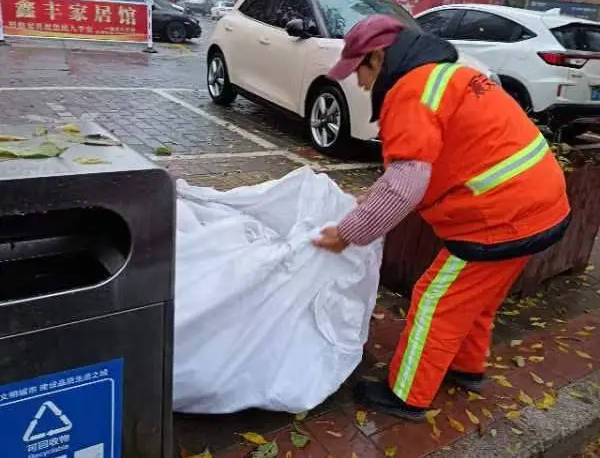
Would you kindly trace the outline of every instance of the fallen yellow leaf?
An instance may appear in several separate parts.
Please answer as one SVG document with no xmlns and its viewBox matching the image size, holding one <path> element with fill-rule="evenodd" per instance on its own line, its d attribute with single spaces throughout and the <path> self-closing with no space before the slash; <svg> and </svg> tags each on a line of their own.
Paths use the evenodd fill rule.
<svg viewBox="0 0 600 458">
<path fill-rule="evenodd" d="M 292 458 L 293 456 L 292 451 L 287 451 L 285 457 L 286 458 Z"/>
<path fill-rule="evenodd" d="M 397 451 L 397 447 L 389 447 L 385 449 L 385 457 L 388 458 L 394 458 L 396 455 Z"/>
<path fill-rule="evenodd" d="M 515 309 L 516 310 L 510 310 L 512 311 L 506 310 L 507 311 L 502 311 L 501 314 L 507 316 L 516 316 L 520 315 L 520 311 Z"/>
<path fill-rule="evenodd" d="M 534 321 L 536 322 L 532 322 L 531 325 L 537 327 L 545 329 L 547 325 L 547 323 L 546 322 L 542 322 Z"/>
<path fill-rule="evenodd" d="M 566 321 L 561 319 L 554 318 L 554 321 L 558 323 L 566 323 Z"/>
<path fill-rule="evenodd" d="M 327 434 L 334 437 L 338 438 L 342 438 L 343 436 L 343 434 L 342 433 L 333 431 L 327 430 L 326 433 Z"/>
<path fill-rule="evenodd" d="M 564 353 L 569 353 L 568 347 L 563 346 L 559 345 L 558 348 L 558 350 Z"/>
<path fill-rule="evenodd" d="M 80 129 L 77 125 L 73 124 L 67 124 L 60 127 L 64 132 L 75 133 L 80 133 Z"/>
<path fill-rule="evenodd" d="M 456 430 L 462 433 L 466 432 L 465 431 L 465 428 L 463 424 L 459 421 L 449 416 L 448 415 L 448 419 L 451 427 Z"/>
<path fill-rule="evenodd" d="M 577 334 L 576 335 L 584 337 L 589 337 L 587 336 L 593 335 L 589 332 L 585 331 L 579 331 L 575 333 Z"/>
<path fill-rule="evenodd" d="M 590 332 L 596 329 L 596 327 L 594 326 L 584 326 L 584 330 L 586 331 L 590 331 Z"/>
<path fill-rule="evenodd" d="M 453 387 L 449 389 L 448 390 L 448 394 L 452 396 L 456 393 L 456 389 L 457 388 Z"/>
<path fill-rule="evenodd" d="M 366 412 L 362 410 L 357 410 L 355 416 L 357 425 L 363 427 L 366 422 L 367 418 L 367 414 Z"/>
<path fill-rule="evenodd" d="M 298 421 L 302 421 L 305 420 L 308 414 L 308 411 L 304 411 L 306 412 L 302 412 L 295 415 L 295 419 Z"/>
<path fill-rule="evenodd" d="M 576 350 L 575 353 L 580 357 L 586 359 L 592 359 L 592 357 L 587 353 L 582 351 Z"/>
<path fill-rule="evenodd" d="M 379 320 L 383 320 L 385 318 L 385 314 L 383 313 L 373 313 L 372 316 L 374 319 Z"/>
<path fill-rule="evenodd" d="M 534 350 L 538 350 L 543 348 L 543 344 L 541 343 L 535 343 L 530 346 L 530 348 Z"/>
<path fill-rule="evenodd" d="M 591 370 L 593 369 L 593 365 L 592 363 L 588 363 L 587 366 L 587 368 Z"/>
<path fill-rule="evenodd" d="M 534 402 L 532 398 L 523 391 L 521 390 L 518 396 L 518 400 L 527 405 L 534 405 Z"/>
<path fill-rule="evenodd" d="M 499 362 L 503 360 L 503 357 L 499 356 L 497 356 L 496 359 L 497 362 Z"/>
<path fill-rule="evenodd" d="M 539 409 L 548 410 L 556 403 L 556 398 L 552 395 L 546 392 L 544 392 L 544 396 L 542 400 L 537 402 L 536 405 Z"/>
<path fill-rule="evenodd" d="M 8 135 L 4 134 L 0 134 L 0 142 L 6 142 L 21 141 L 26 140 L 26 138 L 18 136 Z"/>
<path fill-rule="evenodd" d="M 511 428 L 512 432 L 516 434 L 517 435 L 522 435 L 523 433 L 522 431 L 516 428 L 512 427 Z"/>
<path fill-rule="evenodd" d="M 510 345 L 511 349 L 513 347 L 520 346 L 523 342 L 523 340 L 511 340 Z"/>
<path fill-rule="evenodd" d="M 516 356 L 512 358 L 513 361 L 517 367 L 524 367 L 525 365 L 525 358 L 522 356 Z"/>
<path fill-rule="evenodd" d="M 497 432 L 496 429 L 491 429 L 490 431 L 490 435 L 495 438 L 497 436 Z"/>
<path fill-rule="evenodd" d="M 373 376 L 363 375 L 362 378 L 363 379 L 366 381 L 374 382 L 378 382 L 382 381 L 378 378 Z"/>
<path fill-rule="evenodd" d="M 466 400 L 470 401 L 485 400 L 486 398 L 477 393 L 473 393 L 475 392 L 468 391 L 468 399 Z"/>
<path fill-rule="evenodd" d="M 358 455 L 354 452 L 352 452 L 352 454 L 351 458 L 358 458 Z"/>
<path fill-rule="evenodd" d="M 431 436 L 434 440 L 438 440 L 440 438 L 441 434 L 441 432 L 437 426 L 434 419 L 434 423 L 432 425 L 432 431 Z"/>
<path fill-rule="evenodd" d="M 540 356 L 531 356 L 527 359 L 532 362 L 535 363 L 539 363 L 543 361 L 544 361 L 544 357 Z"/>
<path fill-rule="evenodd" d="M 585 399 L 585 396 L 581 393 L 576 391 L 572 391 L 568 394 L 573 397 L 579 399 Z"/>
<path fill-rule="evenodd" d="M 510 419 L 511 420 L 515 420 L 521 417 L 521 412 L 516 410 L 513 411 L 510 411 L 506 413 L 506 418 Z"/>
<path fill-rule="evenodd" d="M 508 405 L 501 404 L 497 404 L 497 406 L 504 410 L 514 410 L 518 408 L 518 405 L 515 403 Z"/>
<path fill-rule="evenodd" d="M 379 362 L 375 364 L 375 367 L 380 368 L 385 368 L 387 365 L 387 363 L 383 362 Z"/>
<path fill-rule="evenodd" d="M 494 419 L 494 418 L 491 412 L 486 408 L 482 408 L 481 410 L 483 415 L 492 420 Z"/>
<path fill-rule="evenodd" d="M 509 369 L 509 366 L 501 364 L 494 364 L 493 367 L 497 369 Z"/>
<path fill-rule="evenodd" d="M 428 423 L 433 425 L 435 423 L 435 419 L 439 414 L 441 411 L 441 409 L 434 409 L 426 411 L 425 416 Z"/>
<path fill-rule="evenodd" d="M 499 385 L 505 387 L 512 388 L 513 386 L 510 382 L 506 377 L 507 376 L 501 376 L 495 375 L 497 376 L 491 376 L 491 378 L 495 380 Z"/>
<path fill-rule="evenodd" d="M 530 372 L 530 374 L 532 378 L 536 383 L 540 384 L 544 384 L 544 380 L 536 374 L 534 372 Z"/>
<path fill-rule="evenodd" d="M 479 418 L 472 413 L 472 412 L 467 409 L 465 409 L 465 411 L 469 419 L 473 424 L 478 425 L 480 424 L 480 422 Z"/>
<path fill-rule="evenodd" d="M 597 390 L 598 391 L 600 391 L 600 384 L 594 382 L 590 382 L 591 386 Z"/>
<path fill-rule="evenodd" d="M 257 445 L 262 445 L 267 443 L 267 442 L 262 435 L 252 432 L 247 432 L 239 435 L 248 442 Z"/>
<path fill-rule="evenodd" d="M 529 317 L 530 321 L 539 321 L 542 319 L 539 317 L 530 317 L 530 319 Z"/>
</svg>

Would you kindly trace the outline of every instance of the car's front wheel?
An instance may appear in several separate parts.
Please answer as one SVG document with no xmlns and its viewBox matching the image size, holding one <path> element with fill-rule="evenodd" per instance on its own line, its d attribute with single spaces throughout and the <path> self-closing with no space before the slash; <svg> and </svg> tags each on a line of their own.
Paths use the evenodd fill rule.
<svg viewBox="0 0 600 458">
<path fill-rule="evenodd" d="M 321 153 L 339 156 L 346 156 L 350 153 L 347 148 L 350 140 L 350 120 L 349 111 L 345 97 L 341 90 L 337 87 L 333 85 L 325 85 L 313 91 L 309 100 L 306 119 L 308 132 L 314 148 Z"/>
<path fill-rule="evenodd" d="M 214 51 L 209 55 L 207 73 L 207 82 L 209 94 L 215 104 L 225 106 L 230 105 L 236 98 L 237 94 L 229 79 L 229 75 L 224 56 L 220 51 Z"/>
<path fill-rule="evenodd" d="M 172 22 L 168 23 L 165 29 L 165 33 L 167 40 L 173 43 L 182 43 L 186 40 L 187 36 L 187 32 L 184 24 L 177 21 Z"/>
</svg>

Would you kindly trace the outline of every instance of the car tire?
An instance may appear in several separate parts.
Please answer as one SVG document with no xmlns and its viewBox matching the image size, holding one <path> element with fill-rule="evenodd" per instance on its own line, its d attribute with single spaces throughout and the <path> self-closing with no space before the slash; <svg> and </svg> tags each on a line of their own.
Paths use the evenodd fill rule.
<svg viewBox="0 0 600 458">
<path fill-rule="evenodd" d="M 187 33 L 185 25 L 181 22 L 177 21 L 172 21 L 167 24 L 165 28 L 165 36 L 168 41 L 172 43 L 183 43 L 187 38 Z"/>
<path fill-rule="evenodd" d="M 533 107 L 531 98 L 526 88 L 521 85 L 520 83 L 515 80 L 510 79 L 508 80 L 501 78 L 502 82 L 502 86 L 507 93 L 515 100 L 528 115 L 532 115 Z"/>
<path fill-rule="evenodd" d="M 334 85 L 322 85 L 309 93 L 305 119 L 306 128 L 314 149 L 325 154 L 340 157 L 347 157 L 351 155 L 348 148 L 350 141 L 350 117 L 348 105 L 345 96 L 339 87 Z"/>
<path fill-rule="evenodd" d="M 227 106 L 234 102 L 237 96 L 237 93 L 233 85 L 231 84 L 225 59 L 221 51 L 215 51 L 209 54 L 207 65 L 207 84 L 209 95 L 215 104 L 223 106 Z"/>
</svg>

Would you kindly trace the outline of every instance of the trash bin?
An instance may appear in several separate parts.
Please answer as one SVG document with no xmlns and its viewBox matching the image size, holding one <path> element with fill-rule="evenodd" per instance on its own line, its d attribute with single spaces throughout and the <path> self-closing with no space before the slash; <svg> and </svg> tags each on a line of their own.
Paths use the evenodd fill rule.
<svg viewBox="0 0 600 458">
<path fill-rule="evenodd" d="M 0 161 L 0 339 L 0 457 L 11 458 L 172 458 L 172 363 L 174 264 L 174 188 L 167 173 L 127 147 L 75 145 L 58 158 Z M 95 157 L 95 161 L 76 161 L 80 156 Z"/>
</svg>

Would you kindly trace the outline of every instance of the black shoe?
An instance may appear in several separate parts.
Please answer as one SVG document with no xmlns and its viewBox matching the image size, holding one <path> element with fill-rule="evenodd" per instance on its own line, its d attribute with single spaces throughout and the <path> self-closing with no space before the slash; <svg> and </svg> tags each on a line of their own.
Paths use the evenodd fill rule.
<svg viewBox="0 0 600 458">
<path fill-rule="evenodd" d="M 454 370 L 449 370 L 446 375 L 444 381 L 447 383 L 452 383 L 457 385 L 467 390 L 472 392 L 479 393 L 482 389 L 484 385 L 487 380 L 482 373 L 470 373 L 462 372 Z"/>
<path fill-rule="evenodd" d="M 426 420 L 426 409 L 414 407 L 407 404 L 397 397 L 385 382 L 359 382 L 354 389 L 355 402 L 374 408 L 381 412 L 414 422 L 422 422 Z"/>
</svg>

